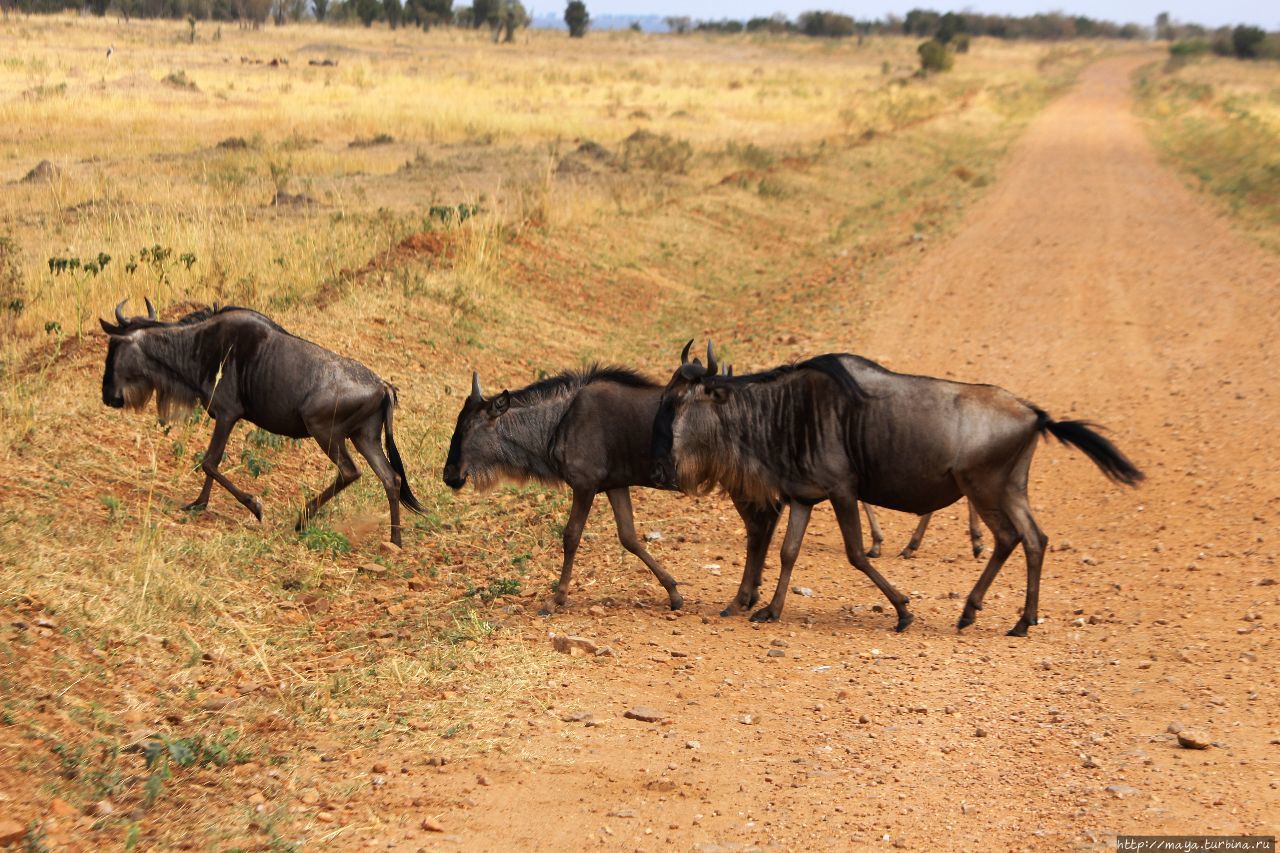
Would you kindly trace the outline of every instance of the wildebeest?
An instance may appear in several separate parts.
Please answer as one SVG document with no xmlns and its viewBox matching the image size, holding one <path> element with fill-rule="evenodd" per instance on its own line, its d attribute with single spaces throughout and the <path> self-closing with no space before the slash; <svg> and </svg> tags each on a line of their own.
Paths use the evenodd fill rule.
<svg viewBox="0 0 1280 853">
<path fill-rule="evenodd" d="M 103 403 L 114 408 L 142 409 L 154 394 L 162 424 L 202 404 L 216 424 L 201 466 L 206 476 L 199 497 L 183 509 L 205 509 L 215 480 L 261 521 L 263 511 L 259 499 L 242 491 L 218 470 L 229 436 L 241 418 L 267 431 L 292 438 L 312 437 L 339 469 L 336 482 L 306 503 L 296 525 L 299 530 L 326 502 L 361 476 L 347 449 L 348 437 L 368 462 L 385 488 L 390 508 L 392 543 L 401 544 L 400 503 L 421 514 L 424 510 L 411 491 L 394 439 L 392 425 L 396 390 L 363 365 L 291 334 L 261 313 L 233 306 L 198 310 L 173 323 L 160 322 L 149 299 L 146 317 L 125 318 L 122 301 L 115 309 L 116 324 L 100 321 L 109 339 L 102 391 Z M 385 432 L 385 456 L 381 439 Z"/>
<path fill-rule="evenodd" d="M 577 548 L 595 496 L 604 491 L 611 502 L 620 542 L 629 552 L 640 558 L 667 591 L 671 610 L 679 609 L 683 603 L 676 581 L 646 549 L 635 531 L 630 493 L 631 486 L 655 487 L 650 456 L 653 426 L 663 388 L 628 368 L 594 367 L 581 371 L 567 371 L 513 392 L 507 390 L 486 399 L 477 374 L 473 374 L 471 390 L 459 414 L 443 472 L 444 483 L 457 491 L 470 481 L 483 490 L 502 480 L 568 484 L 572 491 L 572 507 L 563 534 L 563 565 L 553 600 L 545 612 L 565 605 Z M 781 510 L 777 503 L 737 506 L 747 529 L 747 572 L 762 565 Z"/>
<path fill-rule="evenodd" d="M 1043 410 L 995 386 L 970 384 L 892 372 L 865 358 L 848 354 L 827 354 L 764 372 L 731 378 L 716 376 L 713 356 L 706 367 L 687 362 L 687 345 L 681 363 L 664 391 L 654 426 L 655 481 L 694 493 L 721 486 L 737 499 L 763 504 L 785 499 L 790 507 L 777 588 L 770 604 L 752 616 L 756 621 L 780 618 L 790 576 L 814 504 L 831 500 L 851 563 L 870 577 L 896 608 L 900 632 L 912 622 L 907 598 L 875 571 L 862 549 L 857 500 L 923 516 L 965 497 L 995 535 L 992 556 L 966 601 L 957 628 L 971 625 L 987 590 L 1012 550 L 1021 542 L 1026 555 L 1028 579 L 1022 616 L 1008 634 L 1022 637 L 1037 620 L 1040 575 L 1047 538 L 1032 515 L 1027 496 L 1027 479 L 1038 436 L 1048 434 L 1083 451 L 1110 480 L 1135 486 L 1144 476 L 1113 444 L 1082 420 L 1055 421 Z"/>
<path fill-rule="evenodd" d="M 875 558 L 880 556 L 884 537 L 873 508 L 870 504 L 864 502 L 863 506 L 871 533 L 872 547 L 866 551 L 868 557 Z M 899 552 L 902 558 L 911 558 L 919 548 L 932 517 L 932 512 L 921 516 L 908 544 Z M 981 556 L 984 549 L 978 516 L 972 505 L 968 504 L 968 527 L 974 558 Z M 734 372 L 731 364 L 720 368 L 721 375 L 732 377 Z M 712 345 L 708 341 L 708 359 L 713 361 L 714 355 Z M 731 616 L 735 612 L 732 606 L 721 614 Z M 681 358 L 687 360 L 687 350 L 692 344 L 691 340 Z M 754 605 L 758 592 L 750 600 L 750 606 Z"/>
</svg>

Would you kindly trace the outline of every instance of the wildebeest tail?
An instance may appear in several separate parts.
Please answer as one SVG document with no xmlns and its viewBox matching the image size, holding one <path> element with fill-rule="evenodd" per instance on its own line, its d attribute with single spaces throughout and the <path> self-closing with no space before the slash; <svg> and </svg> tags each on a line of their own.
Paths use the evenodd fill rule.
<svg viewBox="0 0 1280 853">
<path fill-rule="evenodd" d="M 1135 486 L 1145 478 L 1145 474 L 1123 455 L 1111 441 L 1096 431 L 1097 425 L 1090 422 L 1078 420 L 1054 421 L 1044 410 L 1032 406 L 1037 416 L 1037 431 L 1050 433 L 1061 442 L 1079 449 L 1091 459 L 1108 479 L 1121 484 Z"/>
<path fill-rule="evenodd" d="M 393 413 L 396 402 L 396 396 L 395 389 L 388 385 L 387 392 L 384 402 L 384 417 L 385 445 L 388 458 L 394 470 L 400 478 L 401 482 L 399 498 L 402 504 L 419 514 L 425 514 L 425 509 L 413 494 L 410 488 L 402 459 L 395 444 L 393 430 Z"/>
</svg>

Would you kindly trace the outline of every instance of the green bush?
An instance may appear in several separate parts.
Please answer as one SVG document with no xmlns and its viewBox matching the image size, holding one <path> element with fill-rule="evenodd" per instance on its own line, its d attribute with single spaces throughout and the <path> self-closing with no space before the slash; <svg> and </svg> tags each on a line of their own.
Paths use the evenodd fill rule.
<svg viewBox="0 0 1280 853">
<path fill-rule="evenodd" d="M 926 73 L 934 73 L 943 72 L 951 69 L 954 63 L 954 58 L 942 43 L 933 38 L 920 44 L 917 50 L 921 60 L 921 70 Z"/>
</svg>

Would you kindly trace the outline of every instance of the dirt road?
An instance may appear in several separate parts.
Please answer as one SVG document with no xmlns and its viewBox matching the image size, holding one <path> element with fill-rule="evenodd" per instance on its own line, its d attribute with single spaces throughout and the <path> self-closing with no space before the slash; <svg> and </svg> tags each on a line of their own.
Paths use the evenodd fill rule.
<svg viewBox="0 0 1280 853">
<path fill-rule="evenodd" d="M 1274 384 L 1280 313 L 1280 264 L 1234 231 L 1157 160 L 1130 108 L 1128 86 L 1135 59 L 1098 63 L 1030 128 L 993 190 L 955 237 L 882 286 L 870 316 L 843 304 L 815 311 L 816 349 L 856 350 L 895 368 L 1002 385 L 1059 415 L 1097 419 L 1151 477 L 1138 492 L 1113 487 L 1078 453 L 1046 443 L 1032 466 L 1032 504 L 1051 541 L 1042 596 L 1042 623 L 1024 640 L 1003 635 L 1016 619 L 1026 575 L 1020 550 L 1008 563 L 975 626 L 958 635 L 953 624 L 981 566 L 969 556 L 960 507 L 941 514 L 916 560 L 883 557 L 878 565 L 914 602 L 916 625 L 899 637 L 874 588 L 845 563 L 829 509 L 818 512 L 794 579 L 814 595 L 791 594 L 783 622 L 762 627 L 714 615 L 736 588 L 742 533 L 727 502 L 641 495 L 637 516 L 675 518 L 656 550 L 681 579 L 687 607 L 678 617 L 661 611 L 659 591 L 636 562 L 628 599 L 606 602 L 589 588 L 578 588 L 570 610 L 549 621 L 519 616 L 530 644 L 545 644 L 547 631 L 586 635 L 614 648 L 617 658 L 568 658 L 555 676 L 553 707 L 511 720 L 505 753 L 410 774 L 373 795 L 369 816 L 383 825 L 364 837 L 395 848 L 538 849 L 810 849 L 892 845 L 907 848 L 1050 849 L 1107 844 L 1114 833 L 1274 833 L 1280 823 L 1280 708 L 1276 691 L 1280 474 L 1273 444 L 1280 404 Z M 1183 750 L 1166 730 L 1173 721 L 1205 732 L 1214 745 L 1203 751 Z M 890 554 L 904 541 L 915 519 L 887 518 Z M 667 719 L 653 724 L 622 717 L 635 706 L 651 706 Z M 605 528 L 581 559 L 615 546 Z M 444 834 L 419 830 L 423 816 L 439 821 Z M 762 364 L 791 352 L 755 352 Z M 765 583 L 771 590 L 777 559 L 771 556 Z"/>
</svg>

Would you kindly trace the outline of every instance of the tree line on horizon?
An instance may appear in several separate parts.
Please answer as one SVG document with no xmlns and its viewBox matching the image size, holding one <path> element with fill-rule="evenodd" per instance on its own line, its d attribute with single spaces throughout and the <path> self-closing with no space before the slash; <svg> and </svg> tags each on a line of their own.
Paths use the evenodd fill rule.
<svg viewBox="0 0 1280 853">
<path fill-rule="evenodd" d="M 904 35 L 928 39 L 963 53 L 970 37 L 984 36 L 1005 39 L 1060 40 L 1083 38 L 1137 39 L 1151 37 L 1180 44 L 1182 53 L 1211 52 L 1244 58 L 1270 56 L 1275 37 L 1254 26 L 1208 28 L 1197 24 L 1173 22 L 1167 12 L 1157 16 L 1154 28 L 1056 12 L 1020 16 L 948 12 L 915 8 L 902 17 L 892 14 L 876 19 L 858 19 L 838 12 L 817 10 L 803 12 L 793 19 L 783 14 L 745 19 L 704 20 L 685 16 L 669 16 L 662 19 L 672 34 L 705 33 L 760 33 L 800 35 L 817 38 L 863 38 L 874 35 Z M 339 24 L 359 22 L 367 27 L 382 22 L 391 28 L 449 26 L 492 30 L 494 40 L 512 41 L 516 31 L 531 24 L 531 17 L 521 0 L 479 0 L 454 8 L 454 0 L 0 0 L 0 13 L 42 14 L 72 11 L 102 16 L 167 19 L 226 22 L 256 28 L 270 21 L 277 25 L 308 20 Z M 583 37 L 591 22 L 584 0 L 568 0 L 564 17 L 570 37 Z"/>
</svg>

